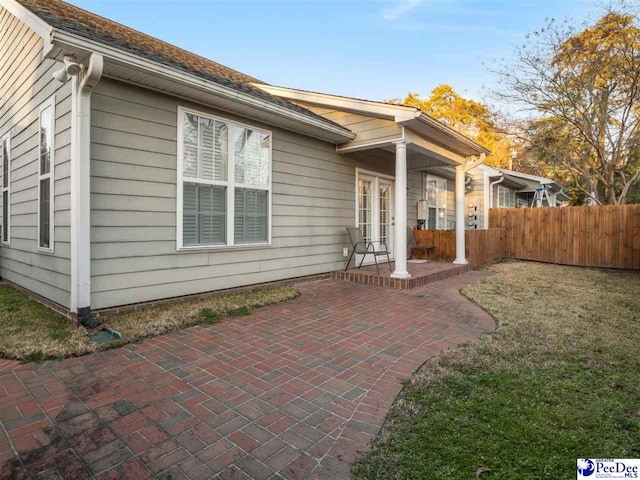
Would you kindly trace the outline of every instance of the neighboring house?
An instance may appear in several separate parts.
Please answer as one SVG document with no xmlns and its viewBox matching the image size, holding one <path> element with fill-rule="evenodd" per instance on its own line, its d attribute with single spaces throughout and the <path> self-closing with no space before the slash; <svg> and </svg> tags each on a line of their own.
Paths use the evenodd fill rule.
<svg viewBox="0 0 640 480">
<path fill-rule="evenodd" d="M 467 172 L 471 179 L 467 191 L 466 198 L 468 213 L 468 219 L 467 228 L 480 229 L 488 228 L 488 222 L 489 208 L 555 207 L 565 205 L 569 199 L 562 186 L 551 179 L 487 165 L 481 165 Z"/>
<path fill-rule="evenodd" d="M 489 208 L 554 207 L 564 205 L 569 199 L 562 186 L 550 179 L 482 164 L 471 169 L 466 173 L 465 200 L 465 220 L 467 229 L 488 229 Z M 455 202 L 453 194 L 455 171 L 450 167 L 436 167 L 428 169 L 425 173 L 426 197 L 430 212 L 438 214 L 434 217 L 431 213 L 423 228 L 432 229 L 455 229 Z"/>
<path fill-rule="evenodd" d="M 358 224 L 369 240 L 387 241 L 395 256 L 395 278 L 407 278 L 406 227 L 417 223 L 417 201 L 425 197 L 424 169 L 448 165 L 458 169 L 458 193 L 463 192 L 463 163 L 488 151 L 413 107 L 407 107 L 268 86 L 256 79 L 60 1 L 56 0 L 0 0 L 0 130 L 2 171 L 0 276 L 42 297 L 87 323 L 92 310 L 330 272 L 345 267 L 348 243 L 345 227 Z M 455 261 L 465 263 L 463 250 Z M 464 201 L 456 213 L 463 215 Z"/>
</svg>

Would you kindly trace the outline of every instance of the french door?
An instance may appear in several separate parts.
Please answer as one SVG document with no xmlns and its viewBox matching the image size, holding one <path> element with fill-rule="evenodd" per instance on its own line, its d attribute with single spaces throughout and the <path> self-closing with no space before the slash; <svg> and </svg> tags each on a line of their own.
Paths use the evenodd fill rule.
<svg viewBox="0 0 640 480">
<path fill-rule="evenodd" d="M 372 242 L 376 250 L 388 249 L 393 259 L 393 227 L 394 223 L 393 210 L 393 192 L 394 182 L 392 178 L 371 173 L 358 171 L 357 178 L 356 212 L 358 225 L 366 242 Z M 363 264 L 374 263 L 373 255 L 366 255 Z M 356 255 L 357 265 L 363 260 L 362 255 Z M 382 256 L 377 258 L 379 262 L 386 261 L 386 256 Z"/>
</svg>

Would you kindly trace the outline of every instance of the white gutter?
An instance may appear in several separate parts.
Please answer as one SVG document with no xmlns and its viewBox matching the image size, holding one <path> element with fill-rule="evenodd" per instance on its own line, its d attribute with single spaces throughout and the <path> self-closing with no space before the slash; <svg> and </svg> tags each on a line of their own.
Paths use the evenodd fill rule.
<svg viewBox="0 0 640 480">
<path fill-rule="evenodd" d="M 490 208 L 495 208 L 494 203 L 493 187 L 498 184 L 501 183 L 505 180 L 504 174 L 500 172 L 500 177 L 498 180 L 494 181 L 489 184 L 489 202 Z"/>
<path fill-rule="evenodd" d="M 148 73 L 157 75 L 179 83 L 186 84 L 190 86 L 271 114 L 303 123 L 349 139 L 355 138 L 355 133 L 338 125 L 332 125 L 320 120 L 255 97 L 187 73 L 175 68 L 155 62 L 104 44 L 92 41 L 80 36 L 54 29 L 52 33 L 52 41 L 56 44 L 99 54 L 112 61 L 135 67 Z"/>
<path fill-rule="evenodd" d="M 90 317 L 91 303 L 91 275 L 90 264 L 91 260 L 90 249 L 91 242 L 90 233 L 91 218 L 90 195 L 90 130 L 91 94 L 102 76 L 103 66 L 103 56 L 93 52 L 89 58 L 88 65 L 81 74 L 72 77 L 72 92 L 71 189 L 71 311 L 76 314 L 79 322 L 87 326 L 93 326 L 97 323 Z"/>
</svg>

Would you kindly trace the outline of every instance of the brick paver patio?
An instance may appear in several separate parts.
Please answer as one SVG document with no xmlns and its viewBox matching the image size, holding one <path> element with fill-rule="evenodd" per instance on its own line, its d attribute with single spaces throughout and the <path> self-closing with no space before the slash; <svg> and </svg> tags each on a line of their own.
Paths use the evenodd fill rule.
<svg viewBox="0 0 640 480">
<path fill-rule="evenodd" d="M 452 345 L 471 340 L 494 327 L 490 316 L 456 293 L 459 287 L 485 276 L 482 272 L 472 272 L 412 290 L 402 291 L 329 280 L 300 284 L 301 298 L 261 309 L 250 316 L 192 328 L 117 349 L 69 360 L 25 365 L 0 360 L 0 478 L 137 478 L 312 478 L 325 479 L 349 477 L 351 463 L 376 435 L 401 385 L 425 360 Z"/>
</svg>

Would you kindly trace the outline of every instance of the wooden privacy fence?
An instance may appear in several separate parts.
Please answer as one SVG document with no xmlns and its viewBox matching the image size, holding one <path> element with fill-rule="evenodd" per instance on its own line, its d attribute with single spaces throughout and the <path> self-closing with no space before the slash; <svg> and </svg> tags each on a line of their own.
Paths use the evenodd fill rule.
<svg viewBox="0 0 640 480">
<path fill-rule="evenodd" d="M 640 205 L 548 208 L 491 209 L 489 215 L 489 230 L 467 230 L 465 237 L 466 257 L 469 262 L 476 265 L 492 261 L 509 258 L 546 262 L 567 265 L 640 270 Z M 414 232 L 419 245 L 435 245 L 435 250 L 429 251 L 426 258 L 434 260 L 451 261 L 455 260 L 455 230 L 419 230 Z M 424 252 L 414 248 L 414 258 L 423 258 Z"/>
<path fill-rule="evenodd" d="M 530 260 L 570 265 L 626 269 L 640 269 L 640 205 L 621 205 L 613 206 L 507 209 L 491 209 L 489 217 L 489 229 L 498 228 L 504 231 L 504 248 L 509 258 Z"/>
<path fill-rule="evenodd" d="M 491 228 L 486 230 L 467 230 L 465 236 L 466 258 L 472 264 L 480 264 L 508 257 L 505 249 L 504 232 L 501 228 Z M 443 261 L 452 261 L 456 258 L 455 245 L 455 230 L 416 230 L 415 235 L 418 245 L 435 245 L 435 249 L 428 252 L 425 258 L 423 249 L 414 249 L 414 258 L 424 258 Z"/>
</svg>

